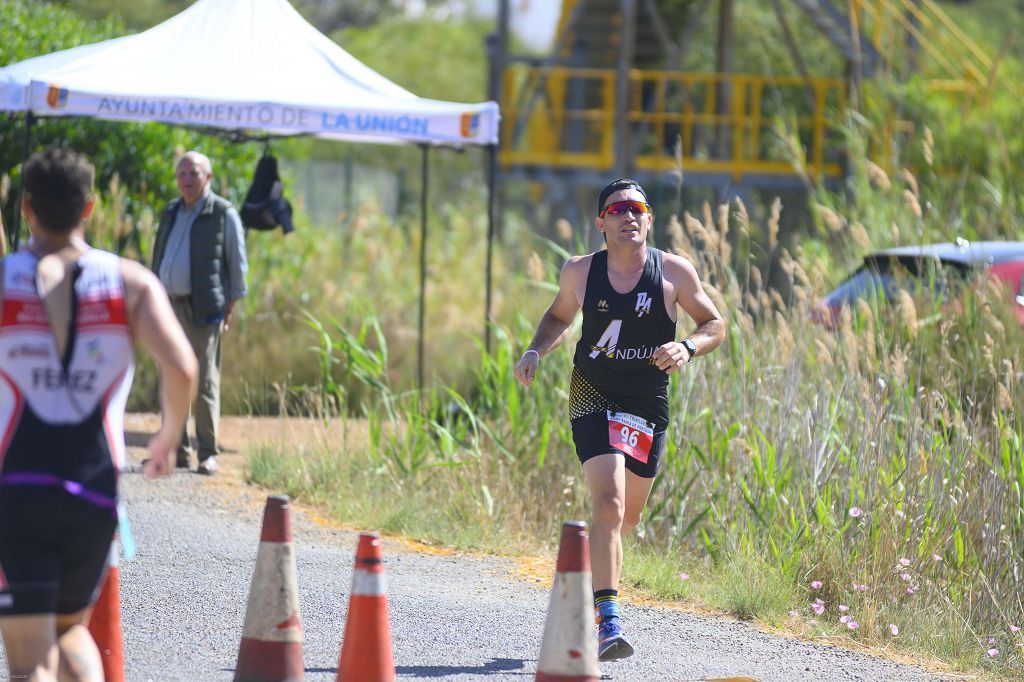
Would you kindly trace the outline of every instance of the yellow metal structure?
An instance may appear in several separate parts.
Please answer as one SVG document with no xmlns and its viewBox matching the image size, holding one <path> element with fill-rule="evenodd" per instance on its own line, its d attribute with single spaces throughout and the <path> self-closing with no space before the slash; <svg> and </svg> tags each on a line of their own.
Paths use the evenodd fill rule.
<svg viewBox="0 0 1024 682">
<path fill-rule="evenodd" d="M 849 0 L 855 24 L 866 35 L 891 71 L 897 56 L 910 39 L 917 44 L 921 53 L 925 55 L 932 87 L 952 93 L 966 95 L 972 99 L 983 98 L 990 87 L 994 71 L 993 60 L 932 0 Z"/>
<path fill-rule="evenodd" d="M 832 78 L 686 72 L 632 69 L 629 73 L 629 149 L 633 169 L 725 174 L 738 181 L 745 175 L 786 178 L 802 175 L 815 179 L 841 177 L 841 141 L 836 125 L 843 120 L 848 98 L 844 81 Z M 520 63 L 509 67 L 502 76 L 502 121 L 500 161 L 506 167 L 576 168 L 607 172 L 616 164 L 616 71 L 612 68 L 574 68 L 563 66 L 531 66 Z M 889 69 L 909 39 L 918 44 L 921 54 L 927 57 L 933 87 L 978 100 L 989 90 L 994 63 L 932 0 L 845 0 L 854 31 L 867 35 Z M 565 36 L 580 0 L 564 0 L 558 31 Z M 881 143 L 903 130 L 899 121 L 885 123 Z M 722 114 L 718 105 L 723 93 L 728 93 L 728 111 Z M 567 41 L 563 41 L 561 60 L 567 58 Z"/>
<path fill-rule="evenodd" d="M 631 71 L 628 117 L 632 125 L 633 164 L 636 169 L 658 171 L 679 168 L 684 171 L 730 174 L 737 181 L 745 174 L 794 175 L 794 150 L 811 177 L 841 175 L 839 161 L 828 154 L 838 146 L 832 123 L 846 106 L 845 84 L 838 79 L 755 75 L 635 70 Z M 614 164 L 615 72 L 604 69 L 551 68 L 518 66 L 506 70 L 503 86 L 502 163 L 507 165 L 533 165 L 561 168 L 581 167 L 609 172 Z M 780 98 L 767 96 L 784 92 L 784 100 L 802 102 L 796 114 L 774 106 Z M 718 97 L 725 87 L 731 91 L 729 112 L 718 114 Z"/>
</svg>

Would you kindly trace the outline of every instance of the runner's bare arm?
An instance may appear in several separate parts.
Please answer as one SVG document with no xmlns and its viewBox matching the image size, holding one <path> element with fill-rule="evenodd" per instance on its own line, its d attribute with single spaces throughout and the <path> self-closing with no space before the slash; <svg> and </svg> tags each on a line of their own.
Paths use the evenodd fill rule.
<svg viewBox="0 0 1024 682">
<path fill-rule="evenodd" d="M 678 304 L 697 325 L 696 329 L 686 337 L 697 347 L 693 357 L 706 354 L 715 349 L 725 339 L 726 331 L 724 319 L 704 290 L 694 267 L 688 260 L 672 254 L 666 254 L 664 261 L 664 276 L 667 284 L 674 292 L 674 302 Z M 672 341 L 661 346 L 654 353 L 653 360 L 658 367 L 670 373 L 686 364 L 691 358 L 689 352 L 680 341 Z"/>
<path fill-rule="evenodd" d="M 148 479 L 172 473 L 174 464 L 171 458 L 175 455 L 188 414 L 189 404 L 196 392 L 198 367 L 194 353 L 174 314 L 162 285 L 151 271 L 135 261 L 122 260 L 122 272 L 125 284 L 127 313 L 136 339 L 154 359 L 160 371 L 160 394 L 162 421 L 160 429 L 149 442 L 149 457 L 144 473 Z"/>
<path fill-rule="evenodd" d="M 542 316 L 533 339 L 514 369 L 515 378 L 524 386 L 530 386 L 535 378 L 540 356 L 547 354 L 560 345 L 568 334 L 569 328 L 582 305 L 591 256 L 573 256 L 563 267 L 559 277 L 559 289 L 552 303 Z"/>
</svg>

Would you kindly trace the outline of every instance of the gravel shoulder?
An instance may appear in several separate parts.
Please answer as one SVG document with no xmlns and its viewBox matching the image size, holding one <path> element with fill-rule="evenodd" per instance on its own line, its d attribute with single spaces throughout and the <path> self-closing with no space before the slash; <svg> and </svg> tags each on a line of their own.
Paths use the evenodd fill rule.
<svg viewBox="0 0 1024 682">
<path fill-rule="evenodd" d="M 138 547 L 136 558 L 121 565 L 121 600 L 127 674 L 130 680 L 232 680 L 267 492 L 243 483 L 243 449 L 263 438 L 289 437 L 288 431 L 304 432 L 303 424 L 278 419 L 224 418 L 222 472 L 212 478 L 184 472 L 156 482 L 143 481 L 136 464 L 121 479 Z M 551 585 L 514 576 L 521 572 L 515 559 L 469 556 L 423 547 L 399 539 L 385 539 L 383 546 L 395 661 L 400 679 L 507 680 L 533 678 Z M 701 680 L 745 675 L 760 680 L 926 680 L 959 679 L 850 650 L 766 633 L 747 623 L 654 606 L 625 605 L 626 625 L 639 654 L 625 661 L 601 666 L 603 680 Z M 292 516 L 307 680 L 335 680 L 352 576 L 356 532 L 333 526 L 300 505 Z M 142 444 L 157 422 L 152 415 L 128 415 L 130 459 L 139 462 Z M 0 672 L 6 672 L 6 660 L 0 655 Z"/>
</svg>

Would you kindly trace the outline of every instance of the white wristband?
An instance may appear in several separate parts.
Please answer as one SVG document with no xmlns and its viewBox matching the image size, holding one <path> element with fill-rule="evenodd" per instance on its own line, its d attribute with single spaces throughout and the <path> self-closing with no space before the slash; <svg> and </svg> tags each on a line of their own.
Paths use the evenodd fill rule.
<svg viewBox="0 0 1024 682">
<path fill-rule="evenodd" d="M 539 352 L 533 349 L 527 349 L 523 354 L 522 358 L 525 358 L 527 354 L 532 353 L 536 354 L 539 362 L 540 356 Z"/>
</svg>

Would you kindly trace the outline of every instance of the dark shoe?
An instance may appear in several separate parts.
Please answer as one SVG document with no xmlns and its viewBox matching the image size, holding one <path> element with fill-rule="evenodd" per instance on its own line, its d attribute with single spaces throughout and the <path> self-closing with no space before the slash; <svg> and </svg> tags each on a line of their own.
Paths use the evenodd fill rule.
<svg viewBox="0 0 1024 682">
<path fill-rule="evenodd" d="M 190 458 L 188 454 L 183 454 L 179 453 L 176 458 L 176 468 L 183 469 L 190 469 Z"/>
<path fill-rule="evenodd" d="M 632 645 L 624 638 L 619 618 L 605 618 L 598 627 L 598 653 L 599 661 L 611 661 L 623 659 L 631 656 L 634 652 Z"/>
<path fill-rule="evenodd" d="M 213 475 L 218 470 L 218 465 L 215 456 L 211 456 L 199 462 L 197 469 L 198 473 L 206 475 Z"/>
</svg>

